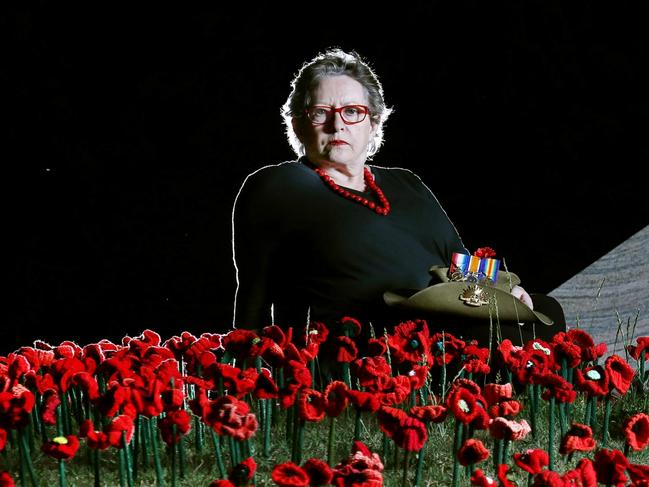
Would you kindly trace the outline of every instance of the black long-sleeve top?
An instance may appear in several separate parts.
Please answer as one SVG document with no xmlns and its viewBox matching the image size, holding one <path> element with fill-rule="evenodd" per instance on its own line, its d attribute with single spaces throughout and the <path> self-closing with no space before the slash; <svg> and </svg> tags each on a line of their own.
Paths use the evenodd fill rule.
<svg viewBox="0 0 649 487">
<path fill-rule="evenodd" d="M 235 202 L 233 217 L 233 248 L 238 284 L 235 303 L 234 326 L 240 328 L 260 328 L 271 324 L 271 304 L 274 322 L 283 327 L 305 325 L 309 308 L 310 319 L 327 322 L 347 315 L 363 320 L 381 321 L 392 314 L 382 299 L 383 291 L 400 288 L 425 288 L 431 280 L 428 270 L 433 265 L 449 265 L 453 252 L 467 252 L 455 228 L 435 197 L 416 175 L 407 169 L 369 166 L 378 185 L 390 202 L 391 210 L 387 216 L 382 216 L 362 205 L 342 197 L 325 184 L 304 158 L 298 160 L 264 167 L 246 177 Z M 377 202 L 370 192 L 349 191 Z"/>
</svg>

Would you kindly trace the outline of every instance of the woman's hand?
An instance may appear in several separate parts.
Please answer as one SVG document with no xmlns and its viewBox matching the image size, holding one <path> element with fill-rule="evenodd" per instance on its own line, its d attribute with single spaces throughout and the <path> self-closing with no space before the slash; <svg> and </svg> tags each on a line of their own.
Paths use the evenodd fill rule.
<svg viewBox="0 0 649 487">
<path fill-rule="evenodd" d="M 533 309 L 533 303 L 531 298 L 529 294 L 520 286 L 517 285 L 512 288 L 511 294 L 520 300 L 531 309 Z"/>
</svg>

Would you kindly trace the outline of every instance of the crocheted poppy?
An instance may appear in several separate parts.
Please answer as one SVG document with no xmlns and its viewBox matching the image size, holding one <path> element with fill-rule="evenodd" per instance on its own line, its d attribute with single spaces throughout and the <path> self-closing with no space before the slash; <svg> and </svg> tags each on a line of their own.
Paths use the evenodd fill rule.
<svg viewBox="0 0 649 487">
<path fill-rule="evenodd" d="M 564 332 L 555 333 L 551 343 L 553 347 L 555 355 L 555 360 L 560 364 L 565 360 L 567 368 L 576 368 L 581 362 L 581 348 L 573 342 L 568 334 Z"/>
<path fill-rule="evenodd" d="M 596 365 L 583 370 L 577 369 L 574 370 L 574 383 L 575 389 L 586 393 L 592 397 L 602 397 L 608 394 L 610 386 L 609 383 L 609 374 L 606 368 L 599 365 Z"/>
<path fill-rule="evenodd" d="M 310 480 L 306 471 L 294 463 L 292 462 L 285 462 L 274 467 L 271 476 L 273 481 L 280 487 L 305 487 L 309 485 Z"/>
<path fill-rule="evenodd" d="M 483 393 L 488 405 L 490 406 L 498 403 L 505 400 L 511 399 L 513 392 L 513 388 L 511 383 L 503 384 L 488 383 L 483 386 Z"/>
<path fill-rule="evenodd" d="M 625 474 L 625 471 L 629 464 L 628 460 L 621 451 L 615 450 L 601 449 L 596 453 L 593 461 L 598 483 L 602 484 L 613 485 L 620 487 L 626 485 L 627 478 Z"/>
<path fill-rule="evenodd" d="M 582 458 L 578 463 L 576 468 L 565 473 L 562 477 L 565 486 L 588 486 L 597 487 L 597 476 L 592 461 L 586 458 Z"/>
<path fill-rule="evenodd" d="M 518 401 L 514 400 L 508 400 L 493 406 L 489 408 L 488 414 L 491 418 L 502 417 L 512 418 L 516 416 L 520 413 L 522 409 L 522 405 Z"/>
<path fill-rule="evenodd" d="M 638 486 L 647 484 L 641 484 L 641 482 L 649 483 L 649 465 L 629 464 L 627 467 L 627 471 L 633 482 Z"/>
<path fill-rule="evenodd" d="M 309 323 L 309 326 L 304 328 L 304 335 L 303 339 L 305 344 L 314 343 L 319 345 L 325 342 L 330 332 L 323 322 L 313 321 Z"/>
<path fill-rule="evenodd" d="M 80 430 L 79 437 L 86 438 L 86 443 L 89 448 L 102 450 L 107 449 L 110 445 L 107 435 L 103 431 L 95 430 L 92 420 L 84 420 L 80 426 Z"/>
<path fill-rule="evenodd" d="M 498 417 L 493 419 L 489 425 L 489 430 L 492 436 L 497 439 L 506 439 L 512 441 L 517 441 L 523 439 L 531 432 L 531 428 L 525 419 L 518 422 L 510 420 L 503 417 Z"/>
<path fill-rule="evenodd" d="M 303 387 L 310 387 L 312 384 L 312 376 L 310 371 L 303 362 L 298 361 L 294 360 L 289 360 L 285 367 L 285 375 L 291 376 L 295 382 L 299 385 Z"/>
<path fill-rule="evenodd" d="M 279 397 L 279 389 L 270 372 L 267 368 L 262 368 L 256 379 L 255 386 L 253 393 L 254 397 L 258 399 L 273 399 Z"/>
<path fill-rule="evenodd" d="M 649 336 L 642 337 L 636 337 L 636 345 L 628 345 L 626 348 L 629 353 L 635 360 L 639 360 L 642 353 L 643 357 L 642 361 L 643 360 L 649 360 Z"/>
<path fill-rule="evenodd" d="M 578 423 L 573 423 L 562 439 L 561 442 L 559 452 L 562 454 L 569 454 L 575 451 L 590 451 L 594 449 L 596 445 L 593 435 L 592 429 L 586 425 Z"/>
<path fill-rule="evenodd" d="M 378 397 L 373 393 L 355 390 L 348 390 L 347 395 L 353 406 L 357 409 L 368 412 L 376 412 L 381 405 Z"/>
<path fill-rule="evenodd" d="M 315 458 L 311 458 L 302 465 L 302 469 L 306 472 L 310 479 L 309 486 L 318 486 L 329 485 L 333 478 L 333 471 L 327 463 L 321 460 Z"/>
<path fill-rule="evenodd" d="M 474 439 L 468 439 L 461 446 L 457 453 L 457 457 L 461 465 L 465 466 L 477 464 L 489 458 L 489 451 L 480 440 Z"/>
<path fill-rule="evenodd" d="M 15 484 L 13 479 L 9 473 L 5 471 L 1 472 L 0 473 L 0 487 L 15 487 Z"/>
<path fill-rule="evenodd" d="M 258 343 L 259 339 L 258 335 L 252 331 L 244 329 L 234 329 L 222 337 L 222 346 L 226 351 L 237 359 L 237 361 L 243 361 L 244 359 L 252 357 L 252 348 Z"/>
<path fill-rule="evenodd" d="M 497 477 L 500 483 L 500 487 L 517 487 L 517 484 L 511 481 L 508 477 L 509 470 L 509 466 L 505 464 L 500 464 L 497 468 Z"/>
<path fill-rule="evenodd" d="M 324 390 L 323 396 L 325 403 L 325 411 L 328 417 L 337 417 L 342 413 L 349 403 L 349 400 L 347 395 L 348 387 L 343 381 L 331 381 Z"/>
<path fill-rule="evenodd" d="M 602 356 L 607 350 L 606 343 L 595 344 L 592 337 L 582 329 L 578 328 L 573 328 L 575 329 L 568 330 L 567 334 L 570 340 L 581 349 L 581 361 L 586 362 L 593 361 Z"/>
<path fill-rule="evenodd" d="M 488 362 L 490 353 L 488 348 L 478 347 L 477 344 L 472 342 L 466 345 L 462 352 L 464 359 L 461 365 L 463 366 L 467 373 L 480 374 L 487 374 L 491 371 Z"/>
<path fill-rule="evenodd" d="M 564 481 L 561 476 L 561 475 L 554 471 L 544 470 L 535 476 L 534 482 L 531 487 L 564 487 L 565 485 Z"/>
<path fill-rule="evenodd" d="M 245 440 L 251 437 L 257 429 L 258 425 L 255 415 L 251 413 L 248 404 L 235 398 L 232 396 L 226 395 L 209 402 L 204 408 L 203 421 L 211 427 L 219 434 L 224 434 L 240 440 Z"/>
<path fill-rule="evenodd" d="M 616 389 L 622 394 L 626 394 L 629 389 L 635 373 L 634 369 L 630 367 L 626 361 L 617 355 L 610 355 L 605 362 L 605 367 L 609 373 L 610 381 L 610 385 Z"/>
<path fill-rule="evenodd" d="M 35 397 L 33 393 L 20 384 L 12 388 L 11 391 L 0 392 L 0 426 L 6 430 L 11 429 L 18 429 L 27 425 L 30 420 L 30 414 L 35 404 Z"/>
<path fill-rule="evenodd" d="M 419 365 L 414 365 L 411 371 L 408 372 L 408 376 L 412 390 L 417 390 L 421 388 L 425 385 L 429 370 L 429 366 Z"/>
<path fill-rule="evenodd" d="M 363 358 L 354 360 L 351 365 L 351 370 L 358 379 L 361 387 L 374 387 L 379 377 L 383 377 L 386 378 L 391 376 L 391 368 L 384 357 L 365 357 Z"/>
<path fill-rule="evenodd" d="M 106 434 L 109 445 L 114 447 L 120 449 L 124 446 L 124 442 L 122 434 L 126 433 L 126 444 L 130 443 L 134 430 L 134 424 L 131 416 L 124 414 L 115 417 L 104 429 L 104 433 Z"/>
<path fill-rule="evenodd" d="M 219 363 L 215 363 L 205 375 L 212 377 L 215 381 L 222 380 L 223 386 L 227 393 L 241 399 L 246 395 L 254 391 L 258 373 L 255 368 L 248 368 L 244 370 L 227 364 Z"/>
<path fill-rule="evenodd" d="M 56 437 L 49 441 L 44 443 L 41 448 L 45 454 L 54 458 L 64 460 L 68 460 L 75 455 L 79 447 L 79 439 L 74 435 L 70 435 L 66 436 L 62 436 Z"/>
<path fill-rule="evenodd" d="M 46 393 L 42 396 L 41 414 L 41 418 L 44 424 L 49 425 L 56 425 L 57 419 L 57 409 L 61 402 L 58 394 L 55 390 L 51 389 L 44 392 Z"/>
<path fill-rule="evenodd" d="M 471 423 L 480 413 L 475 394 L 465 387 L 457 387 L 449 393 L 447 401 L 447 406 L 455 418 L 465 424 Z"/>
<path fill-rule="evenodd" d="M 417 406 L 410 408 L 409 415 L 418 419 L 423 422 L 442 423 L 446 418 L 448 409 L 444 406 L 440 405 L 430 405 L 426 406 Z"/>
<path fill-rule="evenodd" d="M 236 486 L 244 485 L 248 485 L 249 481 L 253 479 L 255 473 L 257 468 L 257 464 L 252 457 L 249 457 L 244 460 L 238 464 L 234 466 L 228 475 L 228 480 L 232 482 Z"/>
<path fill-rule="evenodd" d="M 383 406 L 377 413 L 377 418 L 381 429 L 388 437 L 392 438 L 396 445 L 408 451 L 419 451 L 423 446 L 428 436 L 426 427 L 424 423 L 417 419 L 409 416 L 403 411 L 399 409 Z"/>
<path fill-rule="evenodd" d="M 430 339 L 428 327 L 426 321 L 422 320 L 415 320 L 401 323 L 394 328 L 394 333 L 388 336 L 388 345 L 393 361 L 398 364 L 405 362 L 412 364 L 418 363 L 422 361 L 430 362 L 428 351 L 430 347 Z"/>
<path fill-rule="evenodd" d="M 539 474 L 545 467 L 549 465 L 549 455 L 545 450 L 537 449 L 529 449 L 524 453 L 516 453 L 513 455 L 514 461 L 520 468 L 531 474 Z"/>
<path fill-rule="evenodd" d="M 557 402 L 564 403 L 571 403 L 575 401 L 576 397 L 576 393 L 573 389 L 573 385 L 557 375 L 552 373 L 547 373 L 537 376 L 537 383 L 546 388 L 542 395 L 543 399 L 548 400 L 553 396 Z"/>
<path fill-rule="evenodd" d="M 353 339 L 349 337 L 345 336 L 340 336 L 334 338 L 334 345 L 336 348 L 335 356 L 337 362 L 347 363 L 351 362 L 357 358 L 358 353 L 358 349 Z"/>
<path fill-rule="evenodd" d="M 238 487 L 230 481 L 225 479 L 220 479 L 218 480 L 214 480 L 214 481 L 210 483 L 209 487 Z"/>
<path fill-rule="evenodd" d="M 0 451 L 4 450 L 5 446 L 6 446 L 7 436 L 7 431 L 3 429 L 0 428 Z"/>
<path fill-rule="evenodd" d="M 489 487 L 497 485 L 493 479 L 493 478 L 486 476 L 482 470 L 478 468 L 474 470 L 470 478 L 471 485 L 482 487 Z"/>
<path fill-rule="evenodd" d="M 636 451 L 639 451 L 645 448 L 649 443 L 649 416 L 644 413 L 639 413 L 627 418 L 624 422 L 623 431 L 627 442 L 632 449 Z"/>
<path fill-rule="evenodd" d="M 376 357 L 384 355 L 387 351 L 387 347 L 385 339 L 370 338 L 367 342 L 367 355 L 370 357 Z"/>
<path fill-rule="evenodd" d="M 377 384 L 377 392 L 379 400 L 382 405 L 390 406 L 400 404 L 407 399 L 411 389 L 409 379 L 407 376 L 400 375 L 393 377 L 379 377 Z"/>
<path fill-rule="evenodd" d="M 360 322 L 356 319 L 348 316 L 343 316 L 338 322 L 341 332 L 345 335 L 349 337 L 354 337 L 358 336 L 361 332 L 362 326 Z"/>
<path fill-rule="evenodd" d="M 325 416 L 325 400 L 321 392 L 311 389 L 303 389 L 300 394 L 298 405 L 298 412 L 301 419 L 312 422 L 320 422 Z"/>
<path fill-rule="evenodd" d="M 480 247 L 472 254 L 480 258 L 492 258 L 496 256 L 496 253 L 494 249 L 490 247 Z"/>
<path fill-rule="evenodd" d="M 460 356 L 462 351 L 467 344 L 450 333 L 436 333 L 430 337 L 431 351 L 434 362 L 437 366 L 442 366 L 451 363 L 455 358 Z"/>
<path fill-rule="evenodd" d="M 182 437 L 188 433 L 191 428 L 191 416 L 184 410 L 178 410 L 176 411 L 168 412 L 164 418 L 158 422 L 158 426 L 161 432 L 162 440 L 168 445 L 176 444 Z M 174 425 L 175 427 L 175 436 L 174 433 Z"/>
</svg>

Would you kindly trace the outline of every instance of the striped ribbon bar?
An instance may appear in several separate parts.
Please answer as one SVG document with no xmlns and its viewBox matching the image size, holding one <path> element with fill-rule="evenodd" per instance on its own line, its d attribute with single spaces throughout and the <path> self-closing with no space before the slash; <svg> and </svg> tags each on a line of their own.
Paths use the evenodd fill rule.
<svg viewBox="0 0 649 487">
<path fill-rule="evenodd" d="M 459 253 L 453 253 L 450 271 L 451 274 L 459 270 L 463 275 L 474 274 L 479 278 L 488 277 L 492 282 L 496 283 L 501 260 L 490 258 L 481 258 Z"/>
</svg>

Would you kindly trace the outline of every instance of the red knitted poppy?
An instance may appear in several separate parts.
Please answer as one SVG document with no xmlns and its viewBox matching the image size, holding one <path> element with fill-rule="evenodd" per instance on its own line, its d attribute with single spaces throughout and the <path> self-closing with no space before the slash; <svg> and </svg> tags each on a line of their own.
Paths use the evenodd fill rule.
<svg viewBox="0 0 649 487">
<path fill-rule="evenodd" d="M 457 452 L 457 457 L 461 465 L 465 466 L 477 464 L 489 458 L 489 451 L 480 440 L 474 439 L 467 439 Z"/>
<path fill-rule="evenodd" d="M 285 462 L 274 467 L 271 476 L 273 481 L 280 487 L 305 487 L 309 485 L 310 480 L 308 474 L 301 468 L 293 462 Z"/>
<path fill-rule="evenodd" d="M 596 453 L 593 461 L 598 483 L 614 485 L 618 487 L 623 487 L 626 483 L 627 479 L 625 471 L 629 464 L 628 460 L 621 451 L 615 450 L 601 449 Z"/>
<path fill-rule="evenodd" d="M 578 423 L 573 423 L 571 427 L 564 436 L 561 442 L 559 452 L 562 454 L 569 454 L 575 451 L 590 451 L 594 449 L 596 445 L 593 435 L 592 429 L 586 425 Z"/>
<path fill-rule="evenodd" d="M 520 468 L 531 474 L 539 474 L 545 467 L 549 465 L 549 455 L 545 450 L 537 449 L 529 449 L 524 453 L 516 453 L 513 455 L 514 461 Z"/>
<path fill-rule="evenodd" d="M 649 416 L 644 413 L 639 413 L 627 418 L 624 422 L 623 431 L 627 442 L 632 449 L 636 451 L 639 451 L 645 448 L 649 443 Z"/>
<path fill-rule="evenodd" d="M 41 448 L 45 454 L 54 458 L 62 460 L 68 460 L 73 457 L 74 457 L 79 447 L 79 439 L 74 435 L 69 435 L 67 436 L 61 436 L 44 443 Z"/>
<path fill-rule="evenodd" d="M 626 394 L 630 387 L 633 378 L 635 374 L 635 372 L 628 364 L 625 360 L 617 355 L 610 355 L 605 362 L 605 367 L 609 374 L 611 386 L 618 390 L 622 394 Z"/>
</svg>

